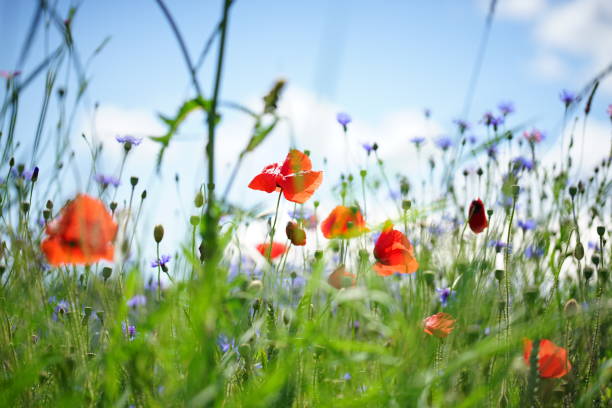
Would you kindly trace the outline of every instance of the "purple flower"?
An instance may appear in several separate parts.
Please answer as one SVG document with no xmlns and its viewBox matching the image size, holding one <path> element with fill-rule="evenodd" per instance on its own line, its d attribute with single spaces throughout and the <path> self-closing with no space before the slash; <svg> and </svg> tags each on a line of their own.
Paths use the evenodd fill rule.
<svg viewBox="0 0 612 408">
<path fill-rule="evenodd" d="M 451 289 L 449 288 L 443 288 L 439 289 L 435 289 L 439 296 L 439 299 L 443 307 L 447 306 L 449 296 L 451 295 Z"/>
<path fill-rule="evenodd" d="M 425 138 L 423 137 L 414 137 L 410 139 L 411 142 L 416 145 L 417 149 L 418 148 L 425 142 Z"/>
<path fill-rule="evenodd" d="M 435 145 L 444 151 L 445 151 L 450 147 L 453 145 L 452 140 L 448 137 L 443 136 L 443 137 L 438 138 L 435 143 L 437 144 Z"/>
<path fill-rule="evenodd" d="M 568 90 L 564 89 L 563 89 L 559 95 L 560 100 L 564 103 L 566 108 L 572 103 L 576 100 L 576 94 Z"/>
<path fill-rule="evenodd" d="M 534 162 L 522 156 L 519 156 L 512 161 L 515 165 L 515 169 L 518 170 L 532 170 L 534 166 Z"/>
<path fill-rule="evenodd" d="M 497 128 L 505 122 L 505 120 L 503 116 L 498 116 L 500 117 L 495 117 L 491 120 L 491 124 L 496 131 L 497 129 Z"/>
<path fill-rule="evenodd" d="M 389 198 L 393 200 L 397 200 L 401 198 L 401 194 L 399 191 L 395 190 L 391 190 L 390 192 L 389 190 Z"/>
<path fill-rule="evenodd" d="M 136 331 L 135 325 L 131 325 L 127 324 L 124 322 L 121 323 L 123 335 L 128 337 L 131 342 L 136 336 L 137 332 Z"/>
<path fill-rule="evenodd" d="M 465 132 L 465 130 L 469 129 L 470 128 L 470 124 L 466 121 L 461 119 L 456 119 L 452 121 L 458 126 L 459 131 L 461 134 Z"/>
<path fill-rule="evenodd" d="M 220 335 L 217 340 L 217 343 L 222 353 L 225 353 L 229 351 L 235 347 L 235 341 L 232 339 L 231 341 L 227 336 L 223 335 Z"/>
<path fill-rule="evenodd" d="M 352 118 L 347 113 L 341 112 L 337 114 L 336 118 L 338 123 L 343 126 L 344 130 L 346 130 L 347 125 L 352 122 Z"/>
<path fill-rule="evenodd" d="M 368 143 L 363 143 L 362 146 L 368 155 L 369 156 L 373 150 L 373 145 L 372 145 Z"/>
<path fill-rule="evenodd" d="M 142 138 L 135 137 L 130 135 L 127 135 L 123 136 L 116 136 L 115 138 L 119 143 L 124 144 L 129 143 L 134 146 L 138 146 L 142 141 Z"/>
<path fill-rule="evenodd" d="M 467 137 L 467 141 L 472 145 L 477 143 L 478 139 L 475 135 L 472 134 Z"/>
<path fill-rule="evenodd" d="M 145 290 L 152 292 L 156 292 L 158 288 L 158 283 L 156 278 L 151 277 L 147 282 L 145 285 Z M 162 290 L 166 289 L 167 285 L 167 282 L 161 279 L 160 284 L 160 289 Z"/>
<path fill-rule="evenodd" d="M 21 71 L 7 71 L 4 70 L 0 71 L 0 77 L 2 77 L 6 79 L 7 81 L 13 79 L 21 74 Z"/>
<path fill-rule="evenodd" d="M 501 252 L 502 249 L 507 247 L 507 244 L 501 241 L 497 240 L 491 240 L 488 245 L 490 247 L 494 247 L 496 251 L 497 252 Z"/>
<path fill-rule="evenodd" d="M 427 108 L 425 108 L 423 112 L 425 117 L 428 118 L 432 117 L 431 116 L 431 109 Z"/>
<path fill-rule="evenodd" d="M 490 126 L 493 119 L 494 119 L 494 115 L 490 112 L 485 112 L 481 121 L 486 127 Z"/>
<path fill-rule="evenodd" d="M 502 102 L 498 104 L 498 108 L 500 112 L 501 112 L 503 116 L 506 116 L 510 114 L 515 112 L 515 108 L 513 103 L 508 101 L 509 102 Z"/>
<path fill-rule="evenodd" d="M 488 147 L 487 148 L 487 153 L 490 158 L 495 159 L 497 158 L 498 153 L 498 149 L 496 144 L 493 144 Z"/>
<path fill-rule="evenodd" d="M 69 310 L 69 305 L 67 301 L 65 300 L 60 300 L 55 306 L 52 318 L 55 321 L 57 321 L 59 316 L 60 317 L 66 314 Z"/>
<path fill-rule="evenodd" d="M 135 295 L 135 296 L 128 300 L 127 302 L 127 306 L 132 308 L 136 308 L 138 306 L 142 306 L 146 305 L 147 301 L 146 297 L 143 295 Z"/>
<path fill-rule="evenodd" d="M 519 220 L 518 222 L 518 226 L 524 231 L 533 230 L 535 229 L 537 225 L 535 221 L 535 220 L 528 219 L 526 220 Z"/>
<path fill-rule="evenodd" d="M 11 170 L 11 174 L 16 178 L 20 178 L 26 180 L 31 180 L 34 172 L 31 170 L 24 169 L 18 170 L 17 168 L 13 167 Z"/>
<path fill-rule="evenodd" d="M 342 378 L 347 381 L 351 380 L 352 378 L 352 377 L 350 373 L 345 373 Z"/>
<path fill-rule="evenodd" d="M 156 259 L 150 263 L 152 268 L 165 267 L 167 263 L 171 260 L 171 256 L 169 255 L 163 255 L 158 259 Z"/>
<path fill-rule="evenodd" d="M 589 249 L 596 251 L 599 251 L 600 249 L 599 244 L 596 242 L 592 241 L 588 241 L 587 245 Z"/>
<path fill-rule="evenodd" d="M 525 250 L 525 255 L 528 259 L 537 258 L 541 257 L 544 253 L 544 249 L 541 248 L 534 245 L 529 245 Z"/>
<path fill-rule="evenodd" d="M 545 139 L 545 133 L 535 128 L 530 131 L 524 131 L 523 136 L 526 140 L 532 143 L 539 143 Z"/>
<path fill-rule="evenodd" d="M 95 175 L 95 180 L 105 188 L 111 185 L 115 187 L 117 187 L 120 185 L 120 181 L 116 178 L 114 176 L 99 174 Z"/>
</svg>

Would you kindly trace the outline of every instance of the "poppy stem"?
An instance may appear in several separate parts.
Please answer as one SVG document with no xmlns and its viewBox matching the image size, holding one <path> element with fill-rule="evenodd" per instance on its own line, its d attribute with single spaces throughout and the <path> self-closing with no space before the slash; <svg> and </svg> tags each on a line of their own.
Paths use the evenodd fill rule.
<svg viewBox="0 0 612 408">
<path fill-rule="evenodd" d="M 157 263 L 158 274 L 157 279 L 157 289 L 158 301 L 161 301 L 161 273 L 161 263 L 159 249 L 159 243 L 156 243 Z"/>
<path fill-rule="evenodd" d="M 275 229 L 277 222 L 280 203 L 280 202 L 282 195 L 282 187 L 279 192 L 279 193 L 276 205 L 275 214 L 272 226 L 270 232 L 270 243 L 268 248 L 267 249 L 266 254 L 266 258 L 270 263 L 271 261 L 271 255 L 273 244 L 274 237 L 275 233 Z"/>
</svg>

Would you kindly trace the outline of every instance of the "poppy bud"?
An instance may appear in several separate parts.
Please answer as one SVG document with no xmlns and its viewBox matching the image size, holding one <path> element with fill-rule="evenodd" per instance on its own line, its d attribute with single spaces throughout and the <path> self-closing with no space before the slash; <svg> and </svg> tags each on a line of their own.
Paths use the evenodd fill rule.
<svg viewBox="0 0 612 408">
<path fill-rule="evenodd" d="M 577 191 L 577 188 L 575 186 L 571 186 L 569 189 L 569 193 L 572 198 L 576 195 Z"/>
<path fill-rule="evenodd" d="M 160 243 L 162 241 L 164 234 L 164 229 L 162 225 L 156 225 L 154 228 L 154 238 L 156 243 Z"/>
<path fill-rule="evenodd" d="M 53 208 L 53 202 L 51 200 L 47 200 L 46 204 L 46 208 L 50 210 L 54 209 Z"/>
<path fill-rule="evenodd" d="M 11 157 L 9 161 L 10 168 L 11 167 L 13 167 L 15 163 L 15 161 L 14 157 Z"/>
<path fill-rule="evenodd" d="M 142 194 L 141 195 L 141 199 L 143 200 L 147 197 L 147 193 L 146 190 L 143 190 Z"/>
<path fill-rule="evenodd" d="M 314 257 L 317 261 L 318 260 L 322 259 L 323 255 L 323 252 L 319 250 L 317 250 L 316 252 L 315 250 Z"/>
<path fill-rule="evenodd" d="M 375 142 L 372 146 L 372 150 L 377 151 L 379 147 L 377 143 Z"/>
<path fill-rule="evenodd" d="M 39 172 L 39 168 L 37 167 L 35 167 L 32 174 L 31 179 L 32 182 L 36 182 L 38 179 Z"/>
<path fill-rule="evenodd" d="M 360 170 L 360 176 L 363 178 L 365 178 L 367 174 L 367 170 L 363 169 L 364 170 Z"/>
<path fill-rule="evenodd" d="M 597 233 L 600 237 L 604 235 L 605 231 L 605 227 L 603 226 L 598 226 L 597 229 Z"/>
<path fill-rule="evenodd" d="M 402 203 L 402 208 L 404 211 L 408 211 L 411 207 L 411 201 L 409 200 L 403 200 Z"/>
<path fill-rule="evenodd" d="M 300 246 L 304 246 L 306 243 L 306 234 L 304 230 L 298 226 L 297 222 L 291 221 L 286 224 L 286 233 L 287 237 L 293 245 Z"/>
<path fill-rule="evenodd" d="M 433 287 L 435 279 L 435 273 L 431 271 L 427 271 L 423 273 L 424 279 L 428 286 Z"/>
<path fill-rule="evenodd" d="M 258 293 L 256 292 L 258 292 L 262 289 L 263 285 L 262 281 L 260 280 L 254 280 L 250 282 L 247 289 L 250 291 Z"/>
<path fill-rule="evenodd" d="M 471 230 L 476 234 L 481 233 L 484 229 L 488 227 L 488 223 L 485 211 L 484 205 L 481 199 L 473 200 L 470 206 L 468 214 L 468 222 Z"/>
<path fill-rule="evenodd" d="M 500 283 L 503 278 L 504 276 L 504 270 L 498 269 L 496 269 L 494 273 L 495 278 L 497 279 Z"/>
<path fill-rule="evenodd" d="M 190 217 L 190 224 L 195 227 L 196 226 L 199 224 L 200 220 L 199 216 L 195 215 Z"/>
<path fill-rule="evenodd" d="M 483 175 L 483 171 L 482 168 L 478 168 L 476 174 L 477 172 L 477 174 L 479 177 Z"/>
<path fill-rule="evenodd" d="M 603 269 L 603 268 L 598 271 L 598 277 L 601 282 L 602 283 L 608 282 L 607 281 L 609 277 L 609 272 L 607 269 Z"/>
<path fill-rule="evenodd" d="M 587 282 L 592 278 L 594 271 L 594 269 L 590 267 L 586 266 L 584 270 L 584 278 Z"/>
<path fill-rule="evenodd" d="M 102 270 L 102 276 L 106 282 L 109 279 L 112 273 L 112 268 L 108 267 L 104 267 Z"/>
<path fill-rule="evenodd" d="M 130 179 L 130 183 L 132 187 L 135 187 L 138 183 L 139 179 L 136 177 L 131 177 Z"/>
<path fill-rule="evenodd" d="M 43 210 L 43 212 L 42 212 L 44 220 L 46 221 L 50 218 L 51 214 L 52 213 L 48 210 Z"/>
<path fill-rule="evenodd" d="M 204 204 L 204 197 L 201 191 L 200 192 L 199 190 L 194 199 L 194 204 L 196 208 L 201 208 Z"/>
<path fill-rule="evenodd" d="M 27 213 L 28 212 L 30 208 L 30 204 L 27 202 L 22 202 L 21 207 L 22 211 L 25 213 Z"/>
<path fill-rule="evenodd" d="M 576 245 L 574 252 L 574 256 L 577 260 L 581 260 L 584 256 L 584 248 L 581 242 L 578 242 Z"/>
<path fill-rule="evenodd" d="M 595 266 L 598 266 L 600 259 L 598 255 L 593 255 L 591 258 L 591 260 Z"/>
<path fill-rule="evenodd" d="M 571 298 L 573 299 L 568 300 L 565 305 L 564 308 L 564 313 L 566 317 L 573 317 L 577 315 L 580 311 L 580 306 L 575 299 Z"/>
</svg>

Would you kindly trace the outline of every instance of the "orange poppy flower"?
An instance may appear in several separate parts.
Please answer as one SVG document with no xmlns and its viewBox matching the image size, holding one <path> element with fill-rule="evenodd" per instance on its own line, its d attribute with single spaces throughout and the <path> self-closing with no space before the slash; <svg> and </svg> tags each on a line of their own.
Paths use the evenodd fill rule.
<svg viewBox="0 0 612 408">
<path fill-rule="evenodd" d="M 273 242 L 271 248 L 269 242 L 265 243 L 259 244 L 255 247 L 263 257 L 270 257 L 270 259 L 274 259 L 285 253 L 287 249 L 285 245 L 281 243 L 277 242 Z"/>
<path fill-rule="evenodd" d="M 336 238 L 352 238 L 360 235 L 365 232 L 369 231 L 365 225 L 365 221 L 361 213 L 357 207 L 336 206 L 326 219 L 321 224 L 321 230 L 324 236 L 329 239 Z"/>
<path fill-rule="evenodd" d="M 419 265 L 413 254 L 413 248 L 407 237 L 401 232 L 394 229 L 392 224 L 388 223 L 383 230 L 376 243 L 374 249 L 374 255 L 377 261 L 372 268 L 381 276 L 389 276 L 396 272 L 401 273 L 413 273 L 418 269 Z"/>
<path fill-rule="evenodd" d="M 488 221 L 487 219 L 484 205 L 481 199 L 476 199 L 471 202 L 468 213 L 468 222 L 471 230 L 476 234 L 481 233 L 484 229 L 488 227 Z"/>
<path fill-rule="evenodd" d="M 455 321 L 450 314 L 440 312 L 428 317 L 423 320 L 424 330 L 425 333 L 435 336 L 439 338 L 444 338 L 448 336 L 453 330 Z"/>
<path fill-rule="evenodd" d="M 567 350 L 557 345 L 551 341 L 546 339 L 541 339 L 539 343 L 538 360 L 538 370 L 541 377 L 546 378 L 559 378 L 568 374 L 572 367 L 567 357 Z M 529 366 L 533 344 L 531 340 L 525 338 L 524 343 L 524 351 L 523 355 L 525 363 Z"/>
<path fill-rule="evenodd" d="M 262 172 L 253 178 L 248 187 L 252 189 L 271 193 L 275 191 L 281 191 L 287 200 L 297 203 L 302 204 L 310 198 L 321 184 L 323 177 L 323 171 L 312 171 L 312 164 L 310 159 L 306 154 L 294 149 L 289 152 L 284 162 L 272 164 L 265 167 Z"/>
<path fill-rule="evenodd" d="M 333 288 L 340 289 L 350 287 L 354 287 L 356 284 L 356 276 L 353 274 L 347 271 L 343 264 L 341 265 L 333 271 L 328 278 L 328 282 Z"/>
<path fill-rule="evenodd" d="M 306 233 L 303 228 L 301 228 L 295 221 L 289 221 L 286 226 L 286 233 L 287 237 L 293 245 L 300 246 L 304 246 L 306 243 Z"/>
<path fill-rule="evenodd" d="M 46 228 L 47 237 L 41 244 L 41 248 L 50 264 L 54 266 L 65 264 L 91 264 L 103 259 L 112 261 L 114 256 L 113 242 L 117 231 L 117 225 L 103 203 L 100 200 L 84 194 L 80 194 L 61 210 L 59 217 L 48 224 Z"/>
</svg>

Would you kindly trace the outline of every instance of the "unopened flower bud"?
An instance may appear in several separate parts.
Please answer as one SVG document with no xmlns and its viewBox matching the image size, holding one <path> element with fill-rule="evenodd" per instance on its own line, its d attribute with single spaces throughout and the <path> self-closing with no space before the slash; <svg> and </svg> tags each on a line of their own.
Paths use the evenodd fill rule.
<svg viewBox="0 0 612 408">
<path fill-rule="evenodd" d="M 572 198 L 576 195 L 577 191 L 577 188 L 575 186 L 571 186 L 569 189 L 569 193 Z"/>
<path fill-rule="evenodd" d="M 576 300 L 572 298 L 572 299 L 568 300 L 565 305 L 564 308 L 564 313 L 566 317 L 573 317 L 577 315 L 580 311 L 580 306 Z"/>
<path fill-rule="evenodd" d="M 411 207 L 411 201 L 409 200 L 403 200 L 402 203 L 402 208 L 404 211 L 408 211 Z"/>
<path fill-rule="evenodd" d="M 504 276 L 504 270 L 498 269 L 496 269 L 494 273 L 495 279 L 501 282 Z"/>
<path fill-rule="evenodd" d="M 108 267 L 104 267 L 102 270 L 102 276 L 106 282 L 109 279 L 112 273 L 112 268 Z"/>
<path fill-rule="evenodd" d="M 164 229 L 162 225 L 156 225 L 154 228 L 154 238 L 156 243 L 160 243 L 162 241 L 164 234 Z"/>
<path fill-rule="evenodd" d="M 130 183 L 132 187 L 135 187 L 138 183 L 139 179 L 136 177 L 131 177 L 130 179 Z"/>
<path fill-rule="evenodd" d="M 604 235 L 605 231 L 605 227 L 603 226 L 598 226 L 597 229 L 597 233 L 600 237 Z"/>
<path fill-rule="evenodd" d="M 32 182 L 36 182 L 38 180 L 39 172 L 39 167 L 35 167 L 32 174 L 31 179 Z"/>
<path fill-rule="evenodd" d="M 200 192 L 199 190 L 194 199 L 194 204 L 196 208 L 201 208 L 204 204 L 204 197 L 201 191 Z"/>
</svg>

